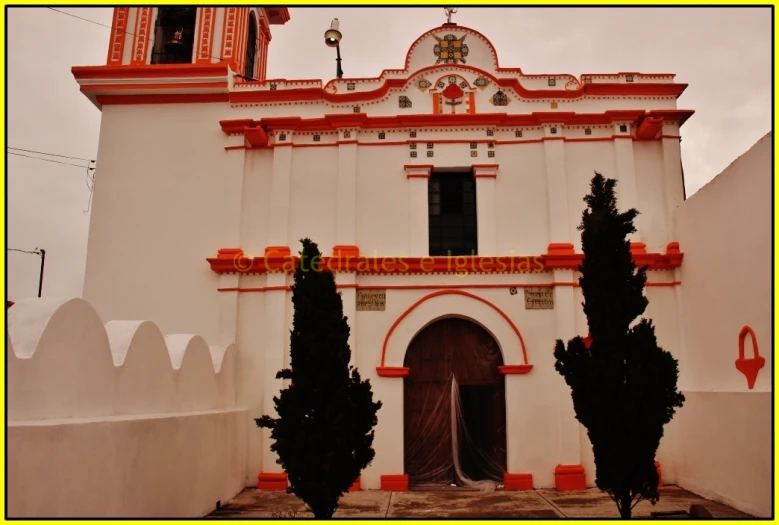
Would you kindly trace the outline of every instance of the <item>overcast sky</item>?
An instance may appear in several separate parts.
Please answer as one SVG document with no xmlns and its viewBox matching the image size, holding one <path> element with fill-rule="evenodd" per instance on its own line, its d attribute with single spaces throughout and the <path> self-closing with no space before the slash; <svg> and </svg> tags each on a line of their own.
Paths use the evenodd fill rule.
<svg viewBox="0 0 779 525">
<path fill-rule="evenodd" d="M 484 33 L 496 47 L 501 67 L 519 67 L 526 73 L 613 73 L 621 71 L 676 73 L 676 81 L 690 84 L 678 102 L 680 108 L 697 111 L 682 129 L 682 151 L 688 196 L 698 190 L 771 129 L 771 11 L 765 8 L 461 8 L 452 21 Z M 7 31 L 8 146 L 93 160 L 96 156 L 101 114 L 79 91 L 69 69 L 73 66 L 105 64 L 112 14 L 111 8 L 64 8 L 68 12 L 96 23 L 90 23 L 44 8 L 8 8 Z M 344 77 L 375 77 L 384 69 L 402 68 L 407 49 L 420 34 L 444 22 L 443 8 L 290 8 L 291 19 L 285 26 L 274 26 L 268 61 L 268 78 L 334 78 L 334 51 L 323 44 L 323 34 L 334 16 L 341 20 Z M 81 296 L 89 222 L 86 169 L 8 155 L 8 247 L 29 250 L 39 247 L 47 249 L 43 296 Z M 12 300 L 37 296 L 40 257 L 8 251 L 8 297 Z M 85 161 L 48 157 L 54 160 L 87 166 Z M 99 185 L 100 171 L 98 165 L 95 182 Z"/>
</svg>

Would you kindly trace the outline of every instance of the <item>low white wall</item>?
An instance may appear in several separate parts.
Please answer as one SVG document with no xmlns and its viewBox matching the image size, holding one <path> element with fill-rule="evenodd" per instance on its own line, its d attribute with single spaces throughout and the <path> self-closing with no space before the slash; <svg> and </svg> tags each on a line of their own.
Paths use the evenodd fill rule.
<svg viewBox="0 0 779 525">
<path fill-rule="evenodd" d="M 679 271 L 681 283 L 679 294 L 682 349 L 680 356 L 680 386 L 688 400 L 669 428 L 674 446 L 674 471 L 678 484 L 702 495 L 728 504 L 745 512 L 762 517 L 771 516 L 771 419 L 771 379 L 773 363 L 771 313 L 771 160 L 773 136 L 769 133 L 719 175 L 676 209 L 677 236 L 685 255 Z M 735 366 L 739 353 L 739 334 L 745 325 L 754 330 L 760 354 L 766 360 L 753 389 L 749 389 L 746 378 Z M 751 344 L 745 344 L 745 358 L 753 357 Z"/>
<path fill-rule="evenodd" d="M 80 299 L 32 299 L 16 302 L 8 311 L 8 515 L 14 517 L 200 517 L 212 510 L 218 500 L 225 501 L 243 489 L 246 465 L 247 416 L 244 410 L 235 409 L 234 346 L 209 348 L 201 337 L 190 335 L 163 336 L 157 326 L 147 321 L 112 321 L 104 326 L 90 304 Z"/>
</svg>

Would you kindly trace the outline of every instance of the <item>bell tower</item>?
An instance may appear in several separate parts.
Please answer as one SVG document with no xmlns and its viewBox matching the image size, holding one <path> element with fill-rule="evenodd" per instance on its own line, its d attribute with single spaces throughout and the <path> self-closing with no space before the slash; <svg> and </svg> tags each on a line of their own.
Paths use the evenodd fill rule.
<svg viewBox="0 0 779 525">
<path fill-rule="evenodd" d="M 271 38 L 271 25 L 284 25 L 290 18 L 288 9 L 279 7 L 198 7 L 169 6 L 165 7 L 115 7 L 107 60 L 108 66 L 146 66 L 181 64 L 213 64 L 227 62 L 243 81 L 266 79 L 267 51 Z"/>
</svg>

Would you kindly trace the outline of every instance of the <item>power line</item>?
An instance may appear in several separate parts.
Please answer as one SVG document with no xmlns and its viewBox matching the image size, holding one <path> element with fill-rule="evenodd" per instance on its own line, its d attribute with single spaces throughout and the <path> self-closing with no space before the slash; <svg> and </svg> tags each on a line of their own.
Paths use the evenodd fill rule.
<svg viewBox="0 0 779 525">
<path fill-rule="evenodd" d="M 65 15 L 87 22 L 95 24 L 109 29 L 114 31 L 114 28 L 96 21 L 78 16 L 73 14 L 50 7 L 47 8 L 53 11 Z M 129 35 L 139 37 L 137 34 L 124 30 L 122 32 Z M 220 61 L 224 60 L 224 58 L 211 55 L 209 58 L 214 58 Z M 154 45 L 155 40 L 148 37 L 144 37 L 149 42 Z M 251 78 L 251 80 L 259 81 L 257 79 Z M 242 75 L 237 75 L 245 78 Z"/>
<path fill-rule="evenodd" d="M 86 168 L 89 170 L 94 170 L 94 167 L 85 166 L 80 164 L 76 164 L 63 162 L 51 159 L 47 159 L 43 158 L 26 155 L 19 153 L 12 152 L 8 152 L 9 155 L 13 155 L 32 159 L 42 161 L 54 163 L 71 166 L 82 168 Z"/>
<path fill-rule="evenodd" d="M 24 149 L 20 148 L 15 148 L 9 147 L 6 149 L 30 153 L 34 153 L 43 155 L 76 160 L 82 160 L 88 162 L 92 162 L 93 164 L 96 160 L 83 158 L 50 153 L 33 150 Z"/>
<path fill-rule="evenodd" d="M 12 248 L 7 248 L 8 251 L 13 251 L 20 252 L 28 254 L 32 254 L 41 255 L 41 253 L 36 246 L 35 250 L 31 251 L 18 249 Z"/>
</svg>

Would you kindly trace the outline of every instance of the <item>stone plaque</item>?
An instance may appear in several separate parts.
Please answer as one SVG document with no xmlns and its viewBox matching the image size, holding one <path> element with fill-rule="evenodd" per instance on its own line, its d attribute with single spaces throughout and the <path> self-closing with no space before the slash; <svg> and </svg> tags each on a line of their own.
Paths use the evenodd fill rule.
<svg viewBox="0 0 779 525">
<path fill-rule="evenodd" d="M 554 309 L 553 288 L 549 287 L 530 287 L 524 288 L 525 300 L 525 309 Z"/>
<path fill-rule="evenodd" d="M 385 311 L 386 303 L 386 290 L 362 290 L 358 289 L 356 292 L 356 311 Z"/>
</svg>

